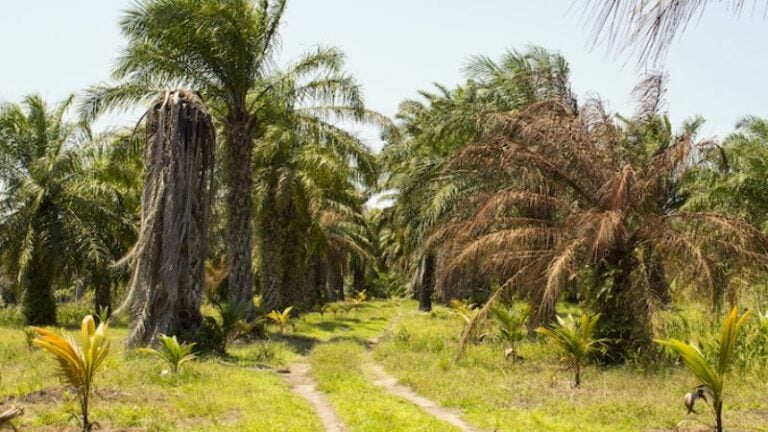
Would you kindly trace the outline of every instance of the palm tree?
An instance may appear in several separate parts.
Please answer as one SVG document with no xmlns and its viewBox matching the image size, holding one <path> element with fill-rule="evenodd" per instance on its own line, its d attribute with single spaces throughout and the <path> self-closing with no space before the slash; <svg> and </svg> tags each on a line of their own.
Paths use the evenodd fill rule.
<svg viewBox="0 0 768 432">
<path fill-rule="evenodd" d="M 398 247 L 401 258 L 406 264 L 401 266 L 413 271 L 412 288 L 420 293 L 420 310 L 429 310 L 432 292 L 439 280 L 434 275 L 444 259 L 445 250 L 425 241 L 432 226 L 453 208 L 465 191 L 469 190 L 462 175 L 445 169 L 445 165 L 455 153 L 468 145 L 477 138 L 482 128 L 480 120 L 486 114 L 517 110 L 537 101 L 555 100 L 567 106 L 576 103 L 570 91 L 568 63 L 559 54 L 537 47 L 529 47 L 525 52 L 507 51 L 498 62 L 483 56 L 473 57 L 466 68 L 467 82 L 453 90 L 437 85 L 437 93 L 419 92 L 425 101 L 409 100 L 403 103 L 398 114 L 403 139 L 390 143 L 384 150 L 382 159 L 388 174 L 384 187 L 392 192 L 388 196 L 395 204 L 385 212 L 391 226 L 390 233 L 402 243 Z M 446 300 L 457 295 L 444 293 Z"/>
<path fill-rule="evenodd" d="M 251 250 L 252 236 L 252 149 L 254 139 L 264 132 L 265 121 L 260 112 L 261 95 L 252 93 L 258 83 L 269 73 L 278 43 L 278 31 L 287 0 L 266 0 L 255 2 L 248 0 L 140 0 L 124 13 L 119 26 L 129 41 L 113 72 L 113 78 L 119 82 L 117 86 L 98 85 L 89 90 L 81 108 L 85 116 L 94 116 L 108 108 L 125 107 L 140 101 L 147 101 L 166 89 L 180 84 L 200 92 L 211 106 L 222 127 L 224 146 L 227 232 L 230 301 L 251 304 L 253 285 Z M 305 66 L 323 66 L 325 57 L 323 52 L 305 59 Z M 262 91 L 266 93 L 272 88 L 266 87 Z"/>
<path fill-rule="evenodd" d="M 260 270 L 265 310 L 281 310 L 298 302 L 316 301 L 317 290 L 313 288 L 310 297 L 304 296 L 305 291 L 295 288 L 307 286 L 306 274 L 311 270 L 316 273 L 318 264 L 324 266 L 322 273 L 333 280 L 336 288 L 331 295 L 338 294 L 348 254 L 363 256 L 364 250 L 355 239 L 355 232 L 366 225 L 362 215 L 364 196 L 359 189 L 373 187 L 378 173 L 373 155 L 358 138 L 333 123 L 336 119 L 370 122 L 386 128 L 388 121 L 381 116 L 364 110 L 353 82 L 333 82 L 321 77 L 312 78 L 306 83 L 285 79 L 281 73 L 277 81 L 290 84 L 275 88 L 270 125 L 262 138 L 257 141 L 255 153 L 255 172 L 256 222 L 258 229 Z M 318 105 L 318 98 L 307 101 L 304 94 L 308 85 L 321 94 L 328 105 Z M 340 70 L 343 57 L 337 52 L 335 69 Z M 316 283 L 324 283 L 324 277 L 313 275 Z M 287 75 L 296 76 L 291 67 Z"/>
<path fill-rule="evenodd" d="M 593 22 L 594 28 L 591 38 L 594 44 L 605 42 L 611 48 L 618 45 L 619 50 L 630 48 L 635 50 L 641 62 L 650 59 L 660 59 L 665 54 L 674 38 L 687 27 L 690 21 L 701 16 L 706 8 L 715 3 L 726 3 L 733 15 L 738 15 L 744 6 L 745 0 L 653 0 L 649 1 L 633 0 L 584 0 L 585 13 L 587 20 Z"/>
<path fill-rule="evenodd" d="M 56 307 L 52 287 L 58 282 L 68 282 L 78 275 L 89 275 L 93 283 L 104 288 L 106 269 L 122 251 L 118 250 L 131 235 L 134 221 L 127 195 L 106 178 L 94 143 L 85 148 L 87 143 L 100 142 L 91 133 L 87 124 L 75 124 L 63 120 L 74 99 L 69 97 L 53 108 L 48 107 L 40 96 L 27 96 L 21 104 L 4 104 L 0 109 L 0 175 L 4 188 L 0 201 L 0 242 L 4 267 L 24 292 L 23 303 L 26 323 L 34 325 L 48 325 L 56 323 Z"/>
<path fill-rule="evenodd" d="M 764 230 L 768 229 L 768 196 L 765 192 L 768 188 L 768 120 L 752 117 L 746 117 L 737 124 L 737 131 L 726 138 L 722 144 L 713 146 L 706 150 L 704 163 L 689 172 L 683 184 L 684 192 L 687 196 L 686 208 L 696 211 L 715 211 L 742 218 Z"/>
<path fill-rule="evenodd" d="M 252 227 L 254 207 L 253 194 L 254 186 L 254 144 L 265 136 L 271 125 L 284 122 L 290 117 L 299 122 L 297 127 L 310 126 L 328 136 L 345 134 L 341 130 L 318 120 L 321 116 L 334 115 L 343 118 L 362 118 L 363 105 L 358 86 L 353 78 L 342 72 L 343 56 L 338 50 L 319 48 L 308 53 L 283 72 L 273 68 L 278 43 L 279 28 L 287 0 L 202 0 L 143 0 L 127 11 L 121 22 L 121 29 L 130 42 L 113 73 L 113 78 L 120 82 L 117 86 L 96 86 L 90 89 L 82 107 L 84 114 L 92 116 L 108 108 L 117 108 L 151 98 L 161 89 L 181 84 L 201 93 L 221 126 L 225 150 L 223 163 L 227 226 L 228 288 L 231 304 L 251 304 L 253 293 Z M 268 292 L 275 292 L 276 279 L 265 274 Z M 278 215 L 273 224 L 288 224 Z M 273 255 L 263 251 L 262 263 Z M 263 231 L 280 228 L 260 226 Z"/>
<path fill-rule="evenodd" d="M 600 335 L 611 339 L 610 359 L 623 360 L 627 354 L 650 346 L 649 318 L 659 305 L 659 279 L 665 280 L 665 271 L 674 271 L 683 287 L 688 283 L 709 294 L 713 305 L 718 305 L 727 292 L 726 276 L 728 264 L 738 267 L 766 263 L 766 236 L 747 223 L 714 213 L 681 211 L 677 184 L 691 163 L 690 154 L 703 144 L 694 139 L 700 121 L 689 122 L 678 134 L 672 134 L 664 114 L 660 112 L 664 80 L 652 75 L 638 86 L 639 107 L 633 118 L 615 120 L 606 113 L 600 100 L 590 100 L 578 110 L 553 102 L 537 103 L 517 112 L 489 117 L 485 136 L 455 156 L 451 168 L 472 179 L 473 191 L 465 196 L 460 207 L 469 210 L 444 223 L 432 236 L 454 250 L 446 275 L 447 279 L 481 255 L 485 272 L 497 275 L 504 282 L 477 317 L 482 320 L 502 293 L 523 295 L 533 304 L 533 324 L 549 321 L 560 292 L 573 277 L 589 289 L 588 299 L 601 314 Z M 473 324 L 464 335 L 464 343 L 473 330 Z"/>
</svg>

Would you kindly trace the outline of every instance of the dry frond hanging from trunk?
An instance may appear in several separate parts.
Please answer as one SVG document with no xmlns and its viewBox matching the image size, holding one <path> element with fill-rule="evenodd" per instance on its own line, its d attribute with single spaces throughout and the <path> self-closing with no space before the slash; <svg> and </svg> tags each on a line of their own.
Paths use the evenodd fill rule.
<svg viewBox="0 0 768 432">
<path fill-rule="evenodd" d="M 167 91 L 156 100 L 147 114 L 146 132 L 144 185 L 139 239 L 130 256 L 133 273 L 125 303 L 121 308 L 129 307 L 132 317 L 132 330 L 128 340 L 129 346 L 148 345 L 159 334 L 178 335 L 190 335 L 202 321 L 199 309 L 204 279 L 204 265 L 206 254 L 207 226 L 212 196 L 212 171 L 214 163 L 215 132 L 211 116 L 200 96 L 186 90 Z"/>
</svg>

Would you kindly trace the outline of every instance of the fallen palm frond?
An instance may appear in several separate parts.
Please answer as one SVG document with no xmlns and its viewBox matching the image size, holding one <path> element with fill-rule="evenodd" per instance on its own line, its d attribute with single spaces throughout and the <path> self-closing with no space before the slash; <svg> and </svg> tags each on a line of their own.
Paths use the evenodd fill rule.
<svg viewBox="0 0 768 432">
<path fill-rule="evenodd" d="M 0 414 L 0 429 L 7 427 L 11 428 L 14 432 L 17 430 L 12 421 L 17 418 L 24 414 L 24 409 L 16 407 L 11 407 L 5 411 Z"/>
</svg>

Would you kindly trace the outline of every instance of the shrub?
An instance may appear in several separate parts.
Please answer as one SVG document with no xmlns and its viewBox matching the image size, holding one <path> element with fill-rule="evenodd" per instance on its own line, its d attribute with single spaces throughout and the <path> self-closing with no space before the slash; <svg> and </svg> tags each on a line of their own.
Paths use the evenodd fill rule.
<svg viewBox="0 0 768 432">
<path fill-rule="evenodd" d="M 722 416 L 723 400 L 723 390 L 726 374 L 731 366 L 739 333 L 749 316 L 749 310 L 739 316 L 737 308 L 733 308 L 723 323 L 714 362 L 708 361 L 700 350 L 695 346 L 676 339 L 662 340 L 654 340 L 659 344 L 672 350 L 679 356 L 690 371 L 701 383 L 691 392 L 685 396 L 685 404 L 689 413 L 694 412 L 694 406 L 698 400 L 702 400 L 711 405 L 715 419 L 717 432 L 722 432 L 723 428 Z"/>
<path fill-rule="evenodd" d="M 477 311 L 474 304 L 455 298 L 450 301 L 449 305 L 453 313 L 464 321 L 466 326 L 471 323 L 477 313 Z"/>
<path fill-rule="evenodd" d="M 0 326 L 11 327 L 20 327 L 24 325 L 24 320 L 21 308 L 17 307 L 6 307 L 4 308 L 0 308 Z"/>
<path fill-rule="evenodd" d="M 590 315 L 585 313 L 577 320 L 572 314 L 564 318 L 557 316 L 557 323 L 550 328 L 539 327 L 536 331 L 544 336 L 563 353 L 563 359 L 574 373 L 573 387 L 578 388 L 581 383 L 581 371 L 595 353 L 606 350 L 606 339 L 599 339 L 594 337 L 596 325 L 599 319 L 600 314 Z"/>
<path fill-rule="evenodd" d="M 34 328 L 38 334 L 35 344 L 44 350 L 52 354 L 58 363 L 59 368 L 58 372 L 62 380 L 75 388 L 80 403 L 83 432 L 90 432 L 93 426 L 89 419 L 89 402 L 94 379 L 96 374 L 109 352 L 110 343 L 107 337 L 107 323 L 101 323 L 96 328 L 94 318 L 89 315 L 82 319 L 79 342 L 69 336 L 63 336 L 42 328 Z"/>
<path fill-rule="evenodd" d="M 81 324 L 82 317 L 91 315 L 93 311 L 91 303 L 81 302 L 72 302 L 58 305 L 56 312 L 56 320 L 59 325 L 66 328 L 76 328 Z"/>
<path fill-rule="evenodd" d="M 163 334 L 158 335 L 159 345 L 159 349 L 146 348 L 142 348 L 138 351 L 149 353 L 158 356 L 168 364 L 173 373 L 177 373 L 184 363 L 197 359 L 193 352 L 196 343 L 180 343 L 176 336 L 171 337 Z"/>
</svg>

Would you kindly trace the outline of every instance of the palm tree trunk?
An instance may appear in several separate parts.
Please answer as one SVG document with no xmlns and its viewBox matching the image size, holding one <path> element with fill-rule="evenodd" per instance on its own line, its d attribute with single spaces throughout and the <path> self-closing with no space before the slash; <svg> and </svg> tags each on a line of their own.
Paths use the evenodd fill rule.
<svg viewBox="0 0 768 432">
<path fill-rule="evenodd" d="M 649 314 L 647 298 L 636 292 L 631 276 L 633 267 L 639 265 L 631 253 L 627 253 L 622 250 L 617 250 L 609 258 L 601 272 L 609 278 L 599 278 L 603 284 L 610 284 L 610 293 L 602 293 L 596 300 L 596 309 L 602 314 L 598 324 L 600 336 L 611 340 L 605 361 L 619 363 L 624 362 L 628 356 L 638 352 L 642 352 L 652 345 L 649 329 Z"/>
<path fill-rule="evenodd" d="M 344 300 L 344 278 L 342 266 L 339 262 L 340 260 L 336 259 L 332 259 L 327 272 L 328 278 L 328 284 L 329 298 L 333 301 L 340 301 Z"/>
<path fill-rule="evenodd" d="M 56 304 L 52 288 L 53 275 L 51 271 L 51 266 L 35 251 L 33 254 L 32 260 L 24 278 L 23 312 L 26 325 L 43 326 L 56 325 Z"/>
<path fill-rule="evenodd" d="M 129 346 L 148 345 L 159 333 L 178 335 L 186 339 L 193 339 L 202 320 L 200 306 L 204 277 L 204 262 L 206 255 L 207 225 L 212 196 L 213 153 L 215 145 L 215 133 L 211 117 L 202 101 L 193 93 L 186 91 L 174 91 L 157 100 L 147 118 L 147 141 L 144 154 L 145 172 L 141 228 L 139 237 L 133 253 L 133 274 L 129 290 L 130 309 L 132 313 L 132 330 L 127 341 Z"/>
<path fill-rule="evenodd" d="M 365 284 L 365 268 L 360 260 L 354 260 L 352 268 L 353 288 L 354 292 L 357 293 L 364 291 L 366 289 Z"/>
<path fill-rule="evenodd" d="M 252 195 L 253 191 L 252 166 L 252 139 L 247 121 L 240 120 L 231 123 L 225 127 L 226 139 L 226 171 L 225 180 L 227 189 L 226 194 L 228 236 L 227 249 L 227 254 L 229 273 L 229 301 L 233 304 L 243 304 L 252 305 L 253 289 L 251 223 L 253 203 Z M 249 316 L 253 314 L 253 309 L 250 305 L 248 312 Z"/>
<path fill-rule="evenodd" d="M 431 297 L 434 290 L 435 282 L 435 258 L 433 254 L 427 253 L 422 260 L 421 273 L 421 281 L 420 283 L 421 289 L 419 297 L 419 310 L 423 312 L 429 312 L 432 308 L 432 302 Z"/>
<path fill-rule="evenodd" d="M 664 263 L 662 257 L 650 250 L 649 249 L 646 265 L 646 275 L 650 290 L 652 295 L 662 306 L 666 306 L 670 304 L 672 300 L 669 284 L 667 281 Z"/>
<path fill-rule="evenodd" d="M 328 298 L 325 289 L 327 281 L 326 266 L 322 259 L 317 254 L 313 254 L 310 258 L 309 263 L 309 271 L 307 279 L 307 287 L 308 291 L 306 295 L 310 302 L 310 307 L 322 304 L 326 302 Z"/>
<path fill-rule="evenodd" d="M 281 229 L 274 206 L 274 200 L 268 197 L 265 206 L 266 215 L 262 215 L 259 235 L 260 245 L 260 273 L 262 289 L 262 305 L 266 312 L 283 310 L 281 307 L 284 300 L 282 294 L 281 280 L 284 274 L 282 251 L 281 247 L 286 247 L 282 243 Z"/>
</svg>

